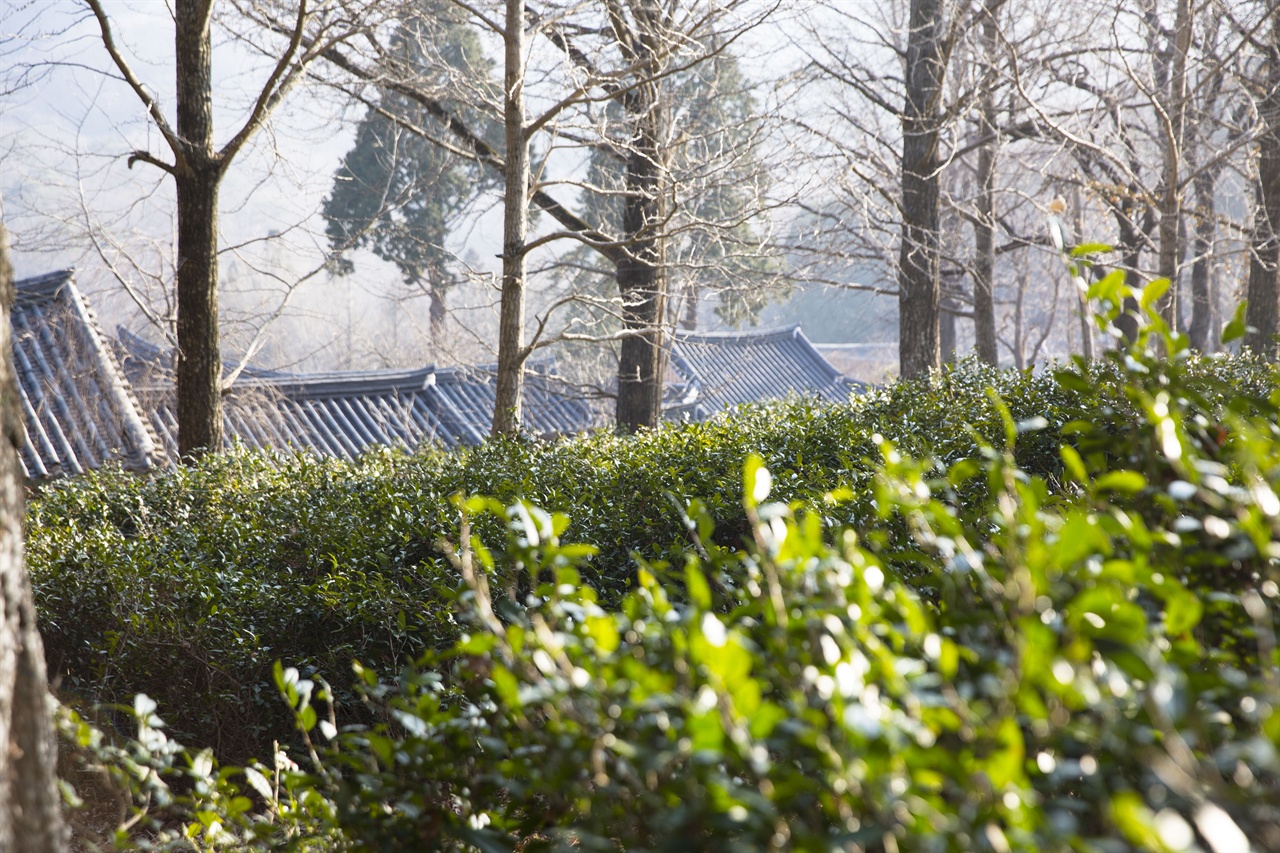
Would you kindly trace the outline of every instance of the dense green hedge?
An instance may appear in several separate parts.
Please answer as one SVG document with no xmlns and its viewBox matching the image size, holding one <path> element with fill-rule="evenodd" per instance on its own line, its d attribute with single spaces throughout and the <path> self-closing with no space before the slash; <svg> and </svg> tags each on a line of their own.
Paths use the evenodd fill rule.
<svg viewBox="0 0 1280 853">
<path fill-rule="evenodd" d="M 139 691 L 158 698 L 175 734 L 237 759 L 262 754 L 291 727 L 268 676 L 276 659 L 328 676 L 347 699 L 352 659 L 388 671 L 457 637 L 449 603 L 457 580 L 437 544 L 456 533 L 458 515 L 450 500 L 455 493 L 490 495 L 505 503 L 520 498 L 572 517 L 567 539 L 594 545 L 599 555 L 581 570 L 608 607 L 616 604 L 635 578 L 635 558 L 681 566 L 691 543 L 681 512 L 693 497 L 705 502 L 719 544 L 735 549 L 749 534 L 737 473 L 749 454 L 758 454 L 773 473 L 775 497 L 819 507 L 827 525 L 852 524 L 886 544 L 885 559 L 909 577 L 917 560 L 901 519 L 877 517 L 869 485 L 879 457 L 877 434 L 942 470 L 959 460 L 981 458 L 981 445 L 1003 442 L 1002 405 L 1027 428 L 1015 437 L 1014 454 L 1021 467 L 1056 488 L 1061 474 L 1060 440 L 1079 441 L 1082 423 L 1092 424 L 1099 464 L 1137 465 L 1142 403 L 1126 391 L 1123 368 L 1107 362 L 1062 376 L 994 371 L 969 362 L 935 380 L 893 384 L 836 407 L 801 400 L 740 410 L 707 423 L 681 425 L 630 438 L 600 435 L 550 444 L 501 442 L 453 453 L 376 454 L 357 464 L 237 452 L 148 480 L 110 471 L 49 486 L 30 504 L 27 550 L 52 672 L 64 693 L 92 703 L 129 703 Z M 1261 397 L 1274 378 L 1268 367 L 1237 357 L 1183 362 L 1178 380 L 1207 422 L 1216 424 L 1227 401 Z M 958 506 L 978 500 L 987 486 L 975 480 L 951 494 Z M 853 499 L 835 506 L 821 504 L 824 493 L 848 488 Z M 500 543 L 500 527 L 491 521 L 481 534 Z"/>
<path fill-rule="evenodd" d="M 1280 394 L 1270 370 L 1245 362 L 1194 363 L 1166 335 L 1167 363 L 1139 346 L 1090 373 L 1005 381 L 1016 411 L 978 381 L 900 387 L 866 408 L 814 412 L 795 421 L 831 437 L 853 419 L 882 417 L 898 393 L 937 424 L 963 402 L 980 428 L 932 442 L 934 456 L 916 460 L 883 436 L 892 418 L 875 426 L 863 458 L 822 482 L 773 476 L 753 454 L 731 479 L 714 479 L 721 501 L 674 500 L 675 525 L 655 528 L 637 549 L 680 556 L 669 568 L 640 557 L 633 582 L 606 600 L 582 579 L 604 552 L 572 541 L 575 521 L 527 502 L 458 497 L 439 513 L 457 518 L 437 581 L 438 613 L 452 619 L 457 638 L 402 669 L 356 667 L 368 721 L 352 723 L 323 680 L 278 663 L 272 675 L 304 743 L 268 763 L 220 768 L 212 752 L 182 749 L 165 735 L 149 697 L 134 703 L 139 738 L 114 744 L 70 713 L 62 729 L 82 760 L 109 765 L 135 804 L 133 841 L 158 850 L 459 851 L 690 851 L 1213 851 L 1280 850 Z M 527 461 L 576 450 L 510 448 Z M 715 531 L 723 518 L 742 533 L 728 548 Z M 789 429 L 792 471 L 809 464 Z M 661 436 L 616 445 L 625 448 L 665 446 Z M 737 492 L 736 517 L 723 494 Z"/>
</svg>

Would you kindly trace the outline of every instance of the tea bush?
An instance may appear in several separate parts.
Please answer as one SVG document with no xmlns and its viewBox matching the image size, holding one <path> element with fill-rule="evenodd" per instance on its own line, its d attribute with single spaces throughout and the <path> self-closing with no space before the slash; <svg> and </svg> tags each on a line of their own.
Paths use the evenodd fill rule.
<svg viewBox="0 0 1280 853">
<path fill-rule="evenodd" d="M 1249 587 L 1221 597 L 1222 610 L 1238 615 L 1240 645 L 1214 645 L 1218 632 L 1202 632 L 1203 600 L 1179 579 L 1191 561 L 1178 559 L 1174 540 L 1195 560 L 1206 545 L 1181 511 L 1198 499 L 1177 487 L 1178 503 L 1145 523 L 1123 507 L 1141 474 L 1096 468 L 1067 454 L 1074 494 L 1054 500 L 1044 479 L 1026 473 L 999 447 L 977 466 L 956 466 L 944 479 L 880 441 L 884 461 L 874 483 L 880 513 L 906 520 L 935 586 L 935 601 L 925 601 L 852 529 L 825 531 L 814 512 L 764 502 L 773 484 L 757 459 L 746 464 L 745 493 L 753 540 L 741 551 L 695 546 L 686 558 L 681 603 L 645 568 L 618 611 L 604 610 L 578 575 L 586 553 L 558 542 L 569 522 L 529 506 L 467 501 L 460 541 L 469 541 L 466 517 L 481 511 L 507 520 L 507 554 L 540 583 L 530 598 L 492 584 L 496 567 L 478 541 L 457 556 L 467 632 L 454 647 L 385 684 L 361 667 L 367 696 L 391 700 L 393 723 L 338 732 L 312 771 L 346 843 L 357 849 L 719 851 L 794 850 L 1235 850 L 1280 848 L 1280 693 L 1275 642 L 1280 505 L 1262 479 L 1213 503 L 1227 538 L 1245 530 L 1258 547 L 1238 555 L 1258 569 Z M 980 529 L 967 528 L 941 494 L 977 475 L 992 485 Z M 1256 471 L 1280 472 L 1273 421 L 1237 422 L 1239 436 L 1269 437 L 1270 454 L 1233 458 Z M 688 516 L 703 543 L 712 523 L 696 501 Z M 316 726 L 305 696 L 291 694 L 303 728 Z M 1168 444 L 1165 458 L 1202 461 Z"/>
<path fill-rule="evenodd" d="M 1275 638 L 1280 581 L 1280 396 L 1273 367 L 1246 358 L 1198 358 L 1154 316 L 1136 344 L 1096 363 L 1029 375 L 965 366 L 925 382 L 900 383 L 837 407 L 796 400 L 627 439 L 601 435 L 556 444 L 496 443 L 460 453 L 376 454 L 355 465 L 238 453 L 147 481 L 111 472 L 51 487 L 30 506 L 30 558 L 50 661 L 64 694 L 117 705 L 102 721 L 140 724 L 140 738 L 121 742 L 68 713 L 63 732 L 82 764 L 109 768 L 134 806 L 132 842 L 157 849 L 856 850 L 1280 849 L 1280 676 Z M 1125 291 L 1115 275 L 1101 282 L 1104 321 L 1113 319 Z"/>
<path fill-rule="evenodd" d="M 694 499 L 683 514 L 690 535 L 674 588 L 646 566 L 618 608 L 603 608 L 579 574 L 593 550 L 559 544 L 571 522 L 528 505 L 467 500 L 454 563 L 464 582 L 458 613 L 465 632 L 450 651 L 430 654 L 390 683 L 359 667 L 368 700 L 391 705 L 390 722 L 336 731 L 314 758 L 312 777 L 353 849 L 608 850 L 1213 850 L 1280 850 L 1280 654 L 1275 643 L 1280 599 L 1280 392 L 1273 383 L 1225 388 L 1188 364 L 1182 340 L 1156 324 L 1106 368 L 1121 394 L 1094 396 L 1093 416 L 1060 423 L 1059 467 L 1034 451 L 1051 418 L 1016 419 L 999 395 L 989 394 L 999 437 L 946 464 L 914 460 L 877 433 L 869 492 L 878 524 L 825 527 L 822 518 L 860 495 L 840 487 L 811 502 L 766 503 L 775 483 L 757 456 L 746 462 L 743 507 L 750 535 L 743 548 L 719 547 L 708 506 Z M 506 521 L 504 558 L 529 576 L 522 588 L 469 530 L 478 513 Z M 302 730 L 317 727 L 309 694 L 289 691 Z M 1073 370 L 1053 378 L 1059 388 L 1089 397 Z M 1171 357 L 1159 359 L 1144 347 L 1154 335 Z M 911 547 L 912 584 L 896 568 Z"/>
<path fill-rule="evenodd" d="M 477 850 L 760 851 L 780 850 L 1047 851 L 1280 850 L 1280 660 L 1275 641 L 1280 597 L 1280 431 L 1272 410 L 1280 395 L 1222 411 L 1222 431 L 1202 442 L 1177 371 L 1151 359 L 1155 382 L 1136 375 L 1128 387 L 1141 416 L 1114 454 L 1062 446 L 1059 485 L 1020 466 L 1013 451 L 1040 423 L 1017 423 L 993 394 L 1003 439 L 946 468 L 913 460 L 878 435 L 870 489 L 878 519 L 903 522 L 930 595 L 924 596 L 892 567 L 901 545 L 848 527 L 826 528 L 820 517 L 855 497 L 845 488 L 822 495 L 819 509 L 768 500 L 776 484 L 757 456 L 748 459 L 740 486 L 750 536 L 740 549 L 717 546 L 707 505 L 694 499 L 680 513 L 689 534 L 675 595 L 656 567 L 642 565 L 619 607 L 605 609 L 581 576 L 597 549 L 561 543 L 571 520 L 524 503 L 458 498 L 461 524 L 445 554 L 460 580 L 452 610 L 463 634 L 390 680 L 357 665 L 361 695 L 390 714 L 384 723 L 339 726 L 325 684 L 276 665 L 275 679 L 307 744 L 304 752 L 240 770 L 218 768 L 209 752 L 186 752 L 162 736 L 149 699 L 136 706 L 142 737 L 125 748 L 105 746 L 91 727 L 71 718 L 76 743 L 133 783 L 144 844 L 153 849 Z M 1235 586 L 1207 592 L 1204 566 L 1231 565 Z M 1086 449 L 1113 425 L 1076 428 Z M 960 507 L 953 495 L 982 481 L 976 502 Z M 497 527 L 502 548 L 490 548 L 476 531 Z M 1144 464 L 1119 468 L 1117 456 Z"/>
<path fill-rule="evenodd" d="M 488 494 L 506 503 L 522 499 L 570 516 L 569 538 L 595 546 L 598 555 L 580 570 L 605 607 L 616 607 L 635 579 L 636 558 L 679 569 L 691 544 L 681 510 L 697 497 L 714 523 L 713 544 L 735 550 L 751 534 L 735 473 L 752 452 L 773 471 L 775 496 L 813 508 L 828 526 L 852 525 L 882 546 L 882 557 L 899 572 L 932 583 L 901 518 L 877 516 L 872 485 L 879 451 L 871 437 L 883 435 L 910 456 L 930 460 L 935 473 L 981 457 L 983 446 L 1003 444 L 1002 409 L 1025 427 L 1013 440 L 1013 457 L 1027 474 L 1042 477 L 1055 496 L 1063 487 L 1059 443 L 1072 443 L 1096 465 L 1135 468 L 1158 484 L 1175 475 L 1145 453 L 1149 401 L 1133 397 L 1124 363 L 1106 362 L 1035 374 L 997 371 L 970 362 L 929 381 L 895 383 L 834 407 L 803 400 L 740 409 L 706 423 L 677 425 L 632 438 L 598 435 L 550 444 L 499 442 L 452 453 L 374 454 L 355 464 L 238 451 L 150 479 L 109 471 L 48 486 L 30 503 L 28 551 L 51 669 L 63 693 L 91 703 L 129 704 L 138 692 L 158 699 L 175 735 L 243 762 L 292 731 L 269 679 L 275 659 L 330 676 L 345 713 L 361 718 L 348 673 L 353 658 L 385 671 L 452 643 L 459 634 L 448 603 L 457 578 L 436 544 L 455 529 L 454 493 Z M 1272 369 L 1247 358 L 1187 358 L 1172 366 L 1188 412 L 1182 429 L 1209 454 L 1233 408 L 1263 414 Z M 976 477 L 944 494 L 968 520 L 988 495 L 985 480 Z M 1234 583 L 1229 541 L 1199 565 L 1212 586 Z M 852 494 L 846 502 L 825 504 L 822 495 L 841 488 Z M 500 542 L 500 527 L 490 522 L 481 534 Z"/>
</svg>

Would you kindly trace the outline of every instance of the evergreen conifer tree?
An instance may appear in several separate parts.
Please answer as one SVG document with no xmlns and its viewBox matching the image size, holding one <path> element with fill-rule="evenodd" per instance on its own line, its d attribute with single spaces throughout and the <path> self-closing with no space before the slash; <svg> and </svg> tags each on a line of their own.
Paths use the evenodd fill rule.
<svg viewBox="0 0 1280 853">
<path fill-rule="evenodd" d="M 447 292 L 459 282 L 452 255 L 445 245 L 449 232 L 493 178 L 481 165 L 451 152 L 437 141 L 448 137 L 447 130 L 418 103 L 396 92 L 382 91 L 359 125 L 355 143 L 335 175 L 333 188 L 323 207 L 330 245 L 339 255 L 333 266 L 339 274 L 351 274 L 355 265 L 345 253 L 363 247 L 397 266 L 406 285 L 429 294 L 433 343 L 439 347 L 447 313 Z M 484 57 L 477 35 L 459 19 L 453 6 L 440 0 L 421 0 L 418 15 L 404 22 L 394 39 L 408 66 L 419 70 L 418 86 L 449 92 L 449 106 L 473 126 L 488 128 L 481 111 L 464 100 L 467 94 L 492 97 L 491 62 Z"/>
</svg>

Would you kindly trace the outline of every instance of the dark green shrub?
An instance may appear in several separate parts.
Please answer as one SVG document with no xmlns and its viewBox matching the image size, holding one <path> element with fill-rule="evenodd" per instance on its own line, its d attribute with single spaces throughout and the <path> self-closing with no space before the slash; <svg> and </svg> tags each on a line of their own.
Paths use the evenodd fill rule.
<svg viewBox="0 0 1280 853">
<path fill-rule="evenodd" d="M 1058 451 L 1065 441 L 1093 471 L 1132 470 L 1145 478 L 1126 506 L 1149 524 L 1165 510 L 1176 479 L 1195 485 L 1205 514 L 1217 487 L 1246 488 L 1247 471 L 1223 460 L 1239 439 L 1236 419 L 1275 417 L 1273 368 L 1246 358 L 1197 358 L 1180 351 L 1171 363 L 1155 362 L 1140 349 L 1112 360 L 1038 373 L 995 371 L 970 362 L 929 381 L 896 383 L 835 407 L 804 400 L 742 409 L 706 423 L 681 425 L 629 438 L 599 435 L 551 444 L 500 442 L 456 453 L 375 454 L 354 465 L 239 451 L 147 481 L 110 471 L 48 487 L 30 504 L 29 557 L 52 671 L 63 693 L 90 703 L 129 704 L 138 692 L 157 698 L 175 736 L 240 762 L 264 753 L 293 731 L 270 682 L 273 660 L 330 678 L 345 723 L 372 722 L 352 692 L 351 660 L 388 673 L 429 651 L 448 648 L 459 636 L 450 600 L 458 578 L 437 544 L 457 529 L 453 494 L 488 494 L 506 504 L 522 499 L 571 517 L 567 540 L 591 544 L 598 556 L 578 569 L 606 609 L 615 609 L 636 580 L 637 555 L 681 598 L 685 555 L 694 546 L 681 514 L 689 501 L 699 499 L 715 527 L 705 543 L 734 551 L 752 536 L 736 473 L 753 452 L 773 471 L 775 496 L 810 508 L 830 528 L 852 525 L 893 572 L 935 597 L 939 592 L 930 558 L 912 537 L 910 518 L 879 514 L 873 487 L 880 451 L 872 437 L 880 435 L 925 464 L 931 480 L 981 464 L 988 447 L 1005 447 L 1005 410 L 1016 426 L 1011 455 L 1025 475 L 1042 478 L 1050 500 L 1072 499 L 1077 491 Z M 1259 573 L 1258 559 L 1240 557 L 1249 535 L 1241 530 L 1188 556 L 1181 581 L 1196 589 L 1234 593 Z M 1226 471 L 1186 474 L 1160 453 L 1158 395 L 1177 388 L 1167 402 L 1191 451 Z M 968 530 L 981 531 L 993 492 L 987 477 L 973 476 L 937 491 Z M 1210 602 L 1225 644 L 1238 635 L 1237 611 Z M 479 532 L 485 541 L 502 543 L 502 526 L 487 518 Z M 842 492 L 848 499 L 827 503 L 827 492 Z"/>
<path fill-rule="evenodd" d="M 874 488 L 881 513 L 905 519 L 936 586 L 936 602 L 922 600 L 853 530 L 825 531 L 816 514 L 766 500 L 772 484 L 757 460 L 748 462 L 744 483 L 753 541 L 733 552 L 709 543 L 712 521 L 696 501 L 686 516 L 696 534 L 679 603 L 647 568 L 616 611 L 603 610 L 578 573 L 595 549 L 559 543 L 569 521 L 529 505 L 468 500 L 453 562 L 463 580 L 456 611 L 466 632 L 448 651 L 430 653 L 390 683 L 359 666 L 365 696 L 392 713 L 385 724 L 337 728 L 314 681 L 277 667 L 276 678 L 312 748 L 307 774 L 284 766 L 275 786 L 266 767 L 218 770 L 208 753 L 188 754 L 159 735 L 149 700 L 138 709 L 143 738 L 124 750 L 96 747 L 148 797 L 149 843 L 181 850 L 188 841 L 266 849 L 320 844 L 334 850 L 1046 850 L 1276 849 L 1280 842 L 1280 665 L 1275 646 L 1280 505 L 1270 487 L 1256 482 L 1213 506 L 1228 529 L 1260 523 L 1259 575 L 1250 589 L 1222 600 L 1244 617 L 1250 648 L 1215 645 L 1202 629 L 1203 600 L 1178 579 L 1179 554 L 1204 551 L 1194 536 L 1158 563 L 1149 556 L 1200 498 L 1177 488 L 1178 504 L 1145 522 L 1125 509 L 1142 476 L 1133 471 L 1095 470 L 1067 452 L 1073 494 L 1055 499 L 1042 478 L 1026 475 L 1008 452 L 1018 433 L 1009 419 L 1007 445 L 941 479 L 885 442 Z M 1280 467 L 1275 425 L 1238 421 L 1231 461 L 1259 471 Z M 978 475 L 992 483 L 980 531 L 965 526 L 941 494 Z M 469 527 L 482 514 L 503 522 L 506 560 L 526 575 L 534 593 L 524 598 Z M 94 745 L 95 733 L 80 725 L 79 743 Z M 244 794 L 252 789 L 264 805 L 256 811 Z"/>
<path fill-rule="evenodd" d="M 339 732 L 317 766 L 346 838 L 358 849 L 839 850 L 1280 850 L 1280 656 L 1276 643 L 1280 597 L 1280 396 L 1263 367 L 1220 400 L 1173 335 L 1161 334 L 1168 361 L 1146 352 L 1147 329 L 1133 350 L 1102 366 L 1058 374 L 1057 386 L 1100 403 L 1093 418 L 1072 418 L 1054 465 L 1036 451 L 1051 418 L 1016 420 L 998 394 L 989 395 L 1000 437 L 950 461 L 915 462 L 881 437 L 870 491 L 880 524 L 824 532 L 820 514 L 798 503 L 761 505 L 773 485 L 758 460 L 747 463 L 745 508 L 752 536 L 744 551 L 717 547 L 705 505 L 690 503 L 680 600 L 647 569 L 616 610 L 604 610 L 578 576 L 586 555 L 558 544 L 568 520 L 476 498 L 466 508 L 507 520 L 506 558 L 528 572 L 535 594 L 525 598 L 463 527 L 461 619 L 469 632 L 447 653 L 430 655 L 390 685 L 363 671 L 368 696 L 392 703 L 393 723 Z M 924 599 L 893 570 L 908 546 Z M 843 488 L 826 496 L 826 505 L 858 497 Z"/>
<path fill-rule="evenodd" d="M 601 550 L 560 542 L 574 527 L 567 516 L 488 498 L 458 499 L 462 525 L 442 551 L 460 586 L 440 595 L 461 634 L 388 681 L 357 665 L 358 691 L 384 721 L 341 725 L 323 683 L 276 665 L 275 678 L 306 745 L 305 773 L 278 756 L 275 766 L 218 770 L 208 751 L 192 754 L 160 735 L 150 699 L 137 706 L 141 740 L 115 748 L 72 717 L 68 727 L 80 749 L 110 765 L 133 793 L 147 844 L 166 850 L 218 844 L 242 849 L 751 851 L 756 850 L 1067 851 L 1280 849 L 1280 497 L 1280 392 L 1266 387 L 1267 370 L 1246 362 L 1222 398 L 1206 380 L 1218 365 L 1187 360 L 1176 336 L 1161 334 L 1168 360 L 1147 353 L 1148 329 L 1134 349 L 1104 365 L 1057 374 L 1062 406 L 1019 419 L 998 393 L 984 394 L 994 420 L 966 434 L 974 449 L 918 462 L 878 433 L 869 438 L 878 462 L 862 462 L 862 494 L 844 486 L 784 503 L 764 502 L 781 485 L 753 455 L 741 483 L 746 536 L 739 546 L 718 543 L 709 503 L 674 501 L 679 531 L 653 553 L 680 555 L 674 569 L 641 561 L 636 580 L 611 608 L 582 577 Z M 1069 437 L 1048 460 L 1040 441 L 1058 429 Z M 1091 401 L 1093 417 L 1053 420 L 1076 404 Z M 859 526 L 826 525 L 852 507 Z"/>
</svg>

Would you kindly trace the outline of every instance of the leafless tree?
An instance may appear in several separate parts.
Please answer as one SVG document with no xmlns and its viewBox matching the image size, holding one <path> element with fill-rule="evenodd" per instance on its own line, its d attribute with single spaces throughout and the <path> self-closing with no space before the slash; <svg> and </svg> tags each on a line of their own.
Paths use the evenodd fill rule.
<svg viewBox="0 0 1280 853">
<path fill-rule="evenodd" d="M 119 44 L 101 0 L 83 0 L 96 18 L 102 43 L 118 73 L 133 91 L 168 149 L 169 160 L 145 149 L 132 152 L 129 161 L 153 165 L 173 177 L 177 200 L 176 337 L 178 348 L 176 373 L 180 455 L 186 460 L 223 447 L 221 397 L 223 385 L 218 308 L 219 190 L 232 161 L 260 131 L 321 52 L 351 36 L 352 21 L 323 0 L 314 7 L 305 0 L 292 4 L 291 26 L 275 54 L 276 59 L 243 122 L 221 146 L 215 144 L 212 73 L 214 0 L 176 0 L 173 8 L 176 86 L 173 121 L 163 108 L 153 89 L 144 84 Z"/>
<path fill-rule="evenodd" d="M 325 58 L 360 84 L 394 91 L 424 107 L 444 132 L 410 128 L 505 175 L 504 267 L 498 354 L 498 410 L 495 414 L 494 434 L 513 432 L 519 423 L 519 393 L 523 364 L 531 354 L 554 339 L 619 341 L 617 423 L 624 430 L 657 425 L 660 415 L 664 326 L 668 322 L 666 245 L 680 218 L 674 207 L 671 157 L 682 128 L 670 126 L 671 107 L 662 95 L 670 77 L 717 57 L 769 12 L 767 5 L 747 16 L 745 0 L 705 0 L 660 4 L 647 0 L 602 0 L 597 3 L 535 5 L 503 0 L 500 17 L 490 6 L 458 3 L 481 28 L 500 41 L 504 54 L 504 98 L 489 110 L 506 128 L 505 152 L 497 149 L 449 103 L 438 86 L 424 86 L 375 35 L 366 39 L 361 53 L 343 48 L 326 49 Z M 589 247 L 613 268 L 620 296 L 604 309 L 615 315 L 622 326 L 615 332 L 597 333 L 555 323 L 554 314 L 580 301 L 577 293 L 552 301 L 532 323 L 532 337 L 525 339 L 527 256 L 564 239 Z M 615 153 L 620 177 L 616 189 L 551 175 L 554 151 L 607 149 Z M 624 210 L 614 229 L 559 195 L 577 189 L 615 195 Z M 526 215 L 530 204 L 544 212 L 556 227 L 530 235 Z M 537 73 L 537 109 L 526 115 L 531 73 Z M 528 151 L 538 139 L 543 151 L 536 173 L 528 168 Z"/>
<path fill-rule="evenodd" d="M 944 334 L 950 342 L 955 316 L 973 317 L 980 356 L 993 364 L 998 359 L 995 302 L 997 258 L 1031 244 L 997 209 L 999 149 L 1034 136 L 1037 124 L 1009 106 L 1014 86 L 1006 58 L 1011 36 L 1002 26 L 1004 3 L 915 0 L 878 6 L 874 12 L 832 3 L 810 24 L 811 81 L 833 90 L 837 107 L 825 127 L 806 115 L 798 121 L 848 173 L 837 180 L 843 191 L 836 203 L 855 225 L 851 239 L 870 240 L 865 254 L 890 272 L 899 302 L 899 350 L 903 375 L 921 375 L 939 364 Z M 974 230 L 973 248 L 958 243 L 957 227 L 967 222 Z M 972 174 L 972 181 L 957 183 L 952 176 L 958 169 Z M 966 277 L 974 282 L 972 295 L 964 293 L 959 283 Z M 896 223 L 899 233 L 890 235 L 885 223 Z M 972 192 L 961 192 L 961 183 L 973 186 Z"/>
<path fill-rule="evenodd" d="M 497 384 L 492 432 L 495 436 L 512 434 L 519 429 L 523 392 L 523 368 L 529 353 L 524 341 L 525 335 L 527 239 L 529 215 L 529 129 L 526 124 L 524 91 L 527 61 L 525 39 L 526 4 L 524 0 L 506 0 L 503 26 L 500 31 L 503 42 L 503 97 L 502 112 L 505 147 L 502 293 L 500 307 Z"/>
<path fill-rule="evenodd" d="M 983 82 L 979 87 L 977 117 L 978 148 L 976 156 L 977 203 L 973 221 L 974 237 L 973 302 L 976 353 L 981 360 L 993 366 L 998 365 L 994 292 L 996 210 L 995 203 L 995 187 L 998 147 L 996 98 L 997 94 L 996 80 L 999 51 L 999 19 L 1003 6 L 996 0 L 986 0 L 980 22 Z"/>
</svg>

